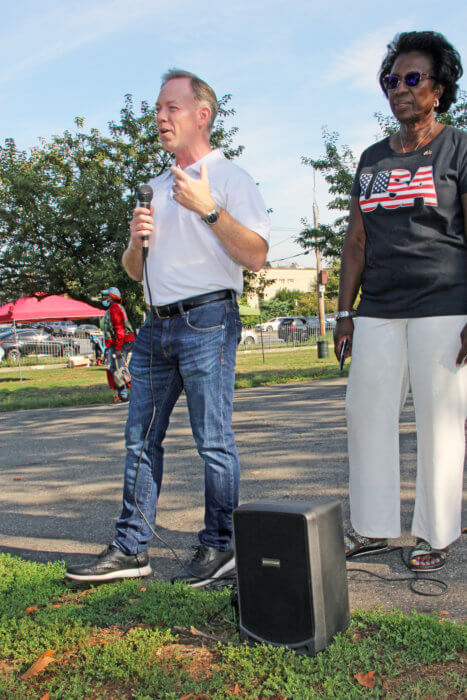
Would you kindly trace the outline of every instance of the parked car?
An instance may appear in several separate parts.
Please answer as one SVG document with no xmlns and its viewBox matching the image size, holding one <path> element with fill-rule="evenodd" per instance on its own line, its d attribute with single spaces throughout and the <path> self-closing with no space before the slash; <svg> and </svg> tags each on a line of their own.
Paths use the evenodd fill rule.
<svg viewBox="0 0 467 700">
<path fill-rule="evenodd" d="M 277 332 L 279 338 L 287 342 L 293 341 L 294 342 L 305 342 L 311 337 L 315 335 L 312 327 L 307 324 L 305 317 L 289 317 L 283 319 L 280 324 Z"/>
<path fill-rule="evenodd" d="M 52 333 L 57 336 L 70 336 L 75 334 L 77 326 L 73 321 L 60 321 L 58 322 L 54 322 L 49 324 L 50 328 L 52 329 Z"/>
<path fill-rule="evenodd" d="M 260 324 L 255 325 L 255 330 L 263 330 L 263 332 L 268 332 L 277 331 L 279 327 L 280 323 L 288 317 L 275 317 L 265 322 Z"/>
<path fill-rule="evenodd" d="M 102 330 L 97 326 L 93 324 L 82 324 L 77 327 L 74 336 L 77 338 L 81 338 L 85 339 L 91 337 L 91 335 L 98 336 L 103 335 Z"/>
<path fill-rule="evenodd" d="M 306 317 L 306 322 L 319 336 L 320 332 L 320 327 L 319 318 L 316 316 L 312 317 Z M 325 317 L 325 332 L 330 331 L 335 329 L 336 323 L 335 319 L 332 317 Z"/>
<path fill-rule="evenodd" d="M 5 359 L 9 357 L 16 360 L 23 356 L 34 354 L 39 355 L 46 355 L 56 357 L 65 357 L 79 353 L 79 344 L 68 338 L 60 338 L 48 333 L 43 329 L 38 329 L 28 328 L 26 329 L 18 329 L 0 334 L 0 346 L 5 354 Z"/>
<path fill-rule="evenodd" d="M 255 329 L 247 328 L 242 328 L 241 337 L 241 342 L 245 345 L 252 345 L 260 342 L 259 336 Z"/>
</svg>

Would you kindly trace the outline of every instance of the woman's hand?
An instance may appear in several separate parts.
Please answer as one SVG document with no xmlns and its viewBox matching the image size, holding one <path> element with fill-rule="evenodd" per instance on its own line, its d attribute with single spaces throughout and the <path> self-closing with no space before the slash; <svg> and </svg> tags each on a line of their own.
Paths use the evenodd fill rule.
<svg viewBox="0 0 467 700">
<path fill-rule="evenodd" d="M 366 235 L 358 196 L 351 196 L 349 223 L 344 242 L 341 263 L 338 309 L 344 311 L 352 309 L 360 286 L 362 273 L 365 263 Z M 348 342 L 345 357 L 350 357 L 352 350 L 352 341 L 354 329 L 354 324 L 350 316 L 337 321 L 334 333 L 334 349 L 337 360 L 339 361 L 342 344 L 346 338 Z"/>
<path fill-rule="evenodd" d="M 456 366 L 462 366 L 466 362 L 467 358 L 467 324 L 466 324 L 460 334 L 461 344 L 461 348 L 457 356 L 456 361 Z"/>
<path fill-rule="evenodd" d="M 345 356 L 350 358 L 352 350 L 352 341 L 354 329 L 354 324 L 352 318 L 345 318 L 337 321 L 334 333 L 334 351 L 337 359 L 340 359 L 341 346 L 345 339 L 349 340 Z"/>
</svg>

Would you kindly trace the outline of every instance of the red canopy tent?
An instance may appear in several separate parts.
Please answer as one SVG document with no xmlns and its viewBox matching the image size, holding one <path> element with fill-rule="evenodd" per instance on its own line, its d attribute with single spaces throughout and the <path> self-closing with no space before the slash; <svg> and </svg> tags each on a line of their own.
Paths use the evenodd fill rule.
<svg viewBox="0 0 467 700">
<path fill-rule="evenodd" d="M 14 323 L 42 321 L 81 319 L 85 318 L 100 317 L 104 315 L 105 311 L 82 302 L 56 295 L 44 296 L 23 297 L 14 302 L 8 303 L 0 307 L 0 323 Z"/>
</svg>

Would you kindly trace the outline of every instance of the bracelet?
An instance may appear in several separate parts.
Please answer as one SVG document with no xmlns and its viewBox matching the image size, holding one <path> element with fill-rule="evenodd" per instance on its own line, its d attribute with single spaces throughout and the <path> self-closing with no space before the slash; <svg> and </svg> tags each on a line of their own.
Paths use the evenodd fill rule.
<svg viewBox="0 0 467 700">
<path fill-rule="evenodd" d="M 355 315 L 355 311 L 351 310 L 347 310 L 343 311 L 338 311 L 336 314 L 336 321 L 337 321 L 349 318 L 353 318 Z"/>
</svg>

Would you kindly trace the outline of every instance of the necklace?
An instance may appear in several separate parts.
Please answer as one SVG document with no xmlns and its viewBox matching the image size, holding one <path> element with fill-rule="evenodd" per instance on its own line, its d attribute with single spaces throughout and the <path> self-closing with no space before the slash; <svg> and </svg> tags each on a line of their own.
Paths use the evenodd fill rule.
<svg viewBox="0 0 467 700">
<path fill-rule="evenodd" d="M 436 123 L 436 121 L 434 121 L 431 125 L 429 129 L 422 137 L 418 142 L 413 150 L 414 151 L 418 150 L 424 140 L 426 140 L 431 134 L 433 130 Z M 402 136 L 402 132 L 400 130 L 399 132 L 399 136 L 402 149 L 403 152 L 406 153 L 406 150 Z"/>
</svg>

